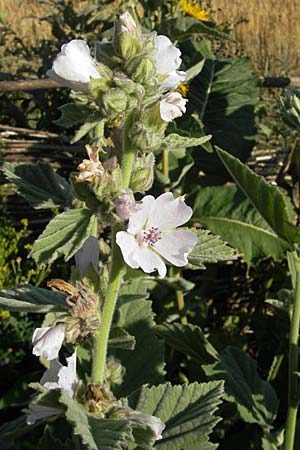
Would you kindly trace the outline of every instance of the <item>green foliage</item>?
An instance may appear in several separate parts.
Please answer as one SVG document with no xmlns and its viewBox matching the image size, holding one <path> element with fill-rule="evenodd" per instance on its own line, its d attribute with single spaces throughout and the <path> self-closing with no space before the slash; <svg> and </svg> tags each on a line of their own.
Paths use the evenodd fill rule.
<svg viewBox="0 0 300 450">
<path fill-rule="evenodd" d="M 65 294 L 58 292 L 54 292 L 50 290 L 37 287 L 27 284 L 28 285 L 18 286 L 9 290 L 4 290 L 0 291 L 0 307 L 12 311 L 41 313 L 45 313 L 51 311 L 60 311 L 64 310 L 66 306 L 65 301 Z"/>
<path fill-rule="evenodd" d="M 257 364 L 251 357 L 237 348 L 233 347 L 228 347 L 220 354 L 220 361 L 213 364 L 203 367 L 208 377 L 215 380 L 225 380 L 225 399 L 236 404 L 239 412 L 244 421 L 251 423 L 258 423 L 263 429 L 270 430 L 277 413 L 278 401 L 276 394 L 270 383 L 261 379 L 257 372 Z"/>
<path fill-rule="evenodd" d="M 164 338 L 168 345 L 178 351 L 196 360 L 201 364 L 208 364 L 219 359 L 219 355 L 213 346 L 209 342 L 202 331 L 198 326 L 190 324 L 183 325 L 178 323 L 172 324 L 164 324 L 156 326 L 156 331 L 160 337 Z"/>
<path fill-rule="evenodd" d="M 148 383 L 156 384 L 163 380 L 164 370 L 164 347 L 163 343 L 159 341 L 155 335 L 154 320 L 154 315 L 151 308 L 151 301 L 143 299 L 135 300 L 134 297 L 136 291 L 136 282 L 132 282 L 130 287 L 126 289 L 126 301 L 124 290 L 120 291 L 123 297 L 120 302 L 116 314 L 116 318 L 115 325 L 123 328 L 131 335 L 135 336 L 136 343 L 134 351 L 122 350 L 117 350 L 112 353 L 118 358 L 126 369 L 124 380 L 122 385 L 116 388 L 118 395 L 126 395 L 138 388 L 141 384 Z M 129 292 L 133 292 L 133 297 L 131 298 Z"/>
<path fill-rule="evenodd" d="M 205 264 L 210 263 L 216 263 L 220 261 L 226 261 L 236 259 L 237 257 L 235 250 L 229 247 L 226 242 L 222 241 L 219 236 L 212 235 L 209 231 L 205 230 L 193 230 L 197 235 L 197 243 L 193 250 L 188 256 L 188 261 L 192 268 L 199 269 L 206 269 Z"/>
<path fill-rule="evenodd" d="M 236 186 L 213 186 L 197 190 L 195 198 L 193 219 L 201 223 L 234 247 L 238 248 L 243 254 L 244 258 L 249 264 L 269 255 L 276 260 L 282 259 L 288 249 L 288 244 L 282 239 L 276 236 L 272 229 L 248 199 L 242 193 Z"/>
<path fill-rule="evenodd" d="M 3 165 L 3 170 L 7 178 L 16 185 L 17 192 L 22 196 L 34 207 L 38 209 L 52 208 L 69 205 L 72 199 L 71 187 L 70 186 L 65 179 L 56 173 L 49 164 L 38 162 L 35 164 L 29 164 L 11 163 L 5 162 Z"/>
<path fill-rule="evenodd" d="M 91 235 L 96 223 L 96 217 L 91 210 L 84 208 L 80 208 L 78 209 L 68 210 L 58 215 L 51 220 L 44 231 L 34 243 L 31 251 L 31 255 L 38 264 L 51 263 L 60 256 L 64 255 L 66 262 L 80 249 L 87 238 Z"/>
<path fill-rule="evenodd" d="M 280 189 L 267 183 L 263 177 L 259 176 L 236 158 L 227 153 L 221 149 L 217 149 L 218 155 L 231 175 L 245 195 L 246 195 L 256 209 L 276 234 L 281 238 L 290 243 L 296 242 L 300 242 L 300 233 L 296 226 L 291 223 L 291 215 L 290 202 L 288 202 L 286 197 Z"/>
<path fill-rule="evenodd" d="M 200 74 L 195 78 L 191 84 L 189 92 L 190 107 L 198 114 L 199 118 L 204 124 L 206 132 L 213 136 L 212 143 L 220 146 L 243 161 L 248 157 L 255 142 L 254 108 L 257 101 L 257 80 L 252 74 L 249 60 L 245 58 L 233 60 L 221 60 L 215 59 L 206 59 L 205 64 Z M 197 163 L 204 172 L 224 179 L 227 175 L 222 168 L 215 155 L 206 155 L 199 155 Z"/>
<path fill-rule="evenodd" d="M 158 441 L 155 446 L 162 450 L 179 450 L 184 447 L 190 450 L 211 450 L 218 447 L 209 441 L 209 435 L 220 418 L 213 415 L 220 403 L 223 392 L 223 382 L 193 383 L 189 385 L 177 386 L 172 386 L 168 383 L 153 387 L 144 386 L 138 390 L 129 397 L 129 406 L 145 413 L 159 417 L 166 425 L 162 439 Z"/>
</svg>

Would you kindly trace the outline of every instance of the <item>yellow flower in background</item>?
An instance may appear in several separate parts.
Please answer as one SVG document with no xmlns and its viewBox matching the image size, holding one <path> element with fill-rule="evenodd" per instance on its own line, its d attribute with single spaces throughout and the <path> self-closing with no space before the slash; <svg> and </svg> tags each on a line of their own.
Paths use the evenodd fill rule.
<svg viewBox="0 0 300 450">
<path fill-rule="evenodd" d="M 194 0 L 180 0 L 180 6 L 183 10 L 184 12 L 201 21 L 208 21 L 209 19 L 208 12 L 200 8 L 198 1 Z"/>
<path fill-rule="evenodd" d="M 10 312 L 6 310 L 0 310 L 0 320 L 5 320 L 9 318 L 10 316 Z"/>
</svg>

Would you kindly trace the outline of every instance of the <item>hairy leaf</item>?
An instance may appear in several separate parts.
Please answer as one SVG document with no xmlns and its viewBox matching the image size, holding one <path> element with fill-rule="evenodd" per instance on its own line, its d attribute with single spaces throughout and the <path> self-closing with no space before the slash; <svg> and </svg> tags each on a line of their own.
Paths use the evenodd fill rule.
<svg viewBox="0 0 300 450">
<path fill-rule="evenodd" d="M 218 353 L 206 338 L 203 332 L 198 326 L 190 324 L 184 325 L 177 323 L 169 324 L 165 323 L 156 327 L 156 331 L 160 337 L 164 338 L 167 344 L 178 351 L 193 358 L 201 364 L 207 364 L 219 359 Z"/>
<path fill-rule="evenodd" d="M 49 223 L 44 231 L 34 243 L 30 254 L 38 264 L 46 263 L 50 263 L 63 254 L 67 262 L 82 246 L 85 241 L 91 234 L 96 222 L 96 216 L 88 208 L 81 208 L 79 209 L 68 210 L 54 217 Z"/>
<path fill-rule="evenodd" d="M 206 59 L 202 72 L 191 83 L 188 95 L 189 101 L 189 108 L 197 113 L 200 119 L 204 124 L 206 133 L 213 136 L 212 143 L 221 147 L 243 160 L 247 159 L 255 143 L 255 136 L 256 132 L 254 114 L 254 108 L 257 101 L 258 89 L 257 79 L 252 74 L 250 62 L 247 58 L 233 60 Z M 202 152 L 197 155 L 197 167 L 208 175 L 212 175 L 219 180 L 228 179 L 228 175 L 216 156 Z"/>
<path fill-rule="evenodd" d="M 117 327 L 112 327 L 110 331 L 109 339 L 108 344 L 109 348 L 120 348 L 128 350 L 133 350 L 135 346 L 135 337 L 131 335 L 125 330 L 123 328 Z"/>
<path fill-rule="evenodd" d="M 65 294 L 58 292 L 54 292 L 48 289 L 40 288 L 28 284 L 17 286 L 12 289 L 0 291 L 0 308 L 12 311 L 38 313 L 45 313 L 51 311 L 61 311 L 66 308 L 65 299 Z"/>
<path fill-rule="evenodd" d="M 218 405 L 221 403 L 221 399 L 223 392 L 223 382 L 210 382 L 208 383 L 193 383 L 189 385 L 182 385 L 173 386 L 169 383 L 160 385 L 156 387 L 150 387 L 144 386 L 132 394 L 129 398 L 129 406 L 144 413 L 158 417 L 165 423 L 166 427 L 162 435 L 162 439 L 156 442 L 155 448 L 162 450 L 178 450 L 184 448 L 190 450 L 211 450 L 217 448 L 217 445 L 209 442 L 209 435 L 220 418 L 214 415 Z"/>
<path fill-rule="evenodd" d="M 220 354 L 220 361 L 208 366 L 203 366 L 203 368 L 209 378 L 216 380 L 225 380 L 225 399 L 236 404 L 239 412 L 243 420 L 250 423 L 256 423 L 260 425 L 265 429 L 270 429 L 277 413 L 278 400 L 275 391 L 270 383 L 261 379 L 257 372 L 257 364 L 251 357 L 239 349 L 234 347 L 229 346 Z"/>
<path fill-rule="evenodd" d="M 268 184 L 264 178 L 256 174 L 244 164 L 236 158 L 224 151 L 218 148 L 217 153 L 223 163 L 235 181 L 243 192 L 249 199 L 255 208 L 260 214 L 276 234 L 281 238 L 291 243 L 300 241 L 300 234 L 298 229 L 290 221 L 290 203 L 287 202 L 283 193 L 278 187 Z"/>
<path fill-rule="evenodd" d="M 155 334 L 154 327 L 155 323 L 153 319 L 153 314 L 150 300 L 133 300 L 119 303 L 115 325 L 126 329 L 126 331 L 135 337 L 136 341 L 135 349 L 131 352 L 127 350 L 115 350 L 113 353 L 121 362 L 126 369 L 124 380 L 122 385 L 116 388 L 118 395 L 124 396 L 138 388 L 141 384 L 150 383 L 158 383 L 163 380 L 164 370 L 164 346 L 162 342 L 158 340 Z"/>
<path fill-rule="evenodd" d="M 245 198 L 241 191 L 236 186 L 215 186 L 201 189 L 198 190 L 194 203 L 194 213 L 193 220 L 202 224 L 207 227 L 214 233 L 218 235 L 224 240 L 228 241 L 230 245 L 238 249 L 243 253 L 245 260 L 249 263 L 264 257 L 269 256 L 273 257 L 276 261 L 283 258 L 288 248 L 288 244 L 283 240 L 278 238 L 266 222 L 252 205 L 249 200 Z"/>
<path fill-rule="evenodd" d="M 39 161 L 35 164 L 12 163 L 6 162 L 3 165 L 3 170 L 7 178 L 16 185 L 17 192 L 22 196 L 35 208 L 39 209 L 51 208 L 69 205 L 72 198 L 72 193 L 70 184 L 62 177 L 55 172 L 49 164 L 48 164 Z"/>
<path fill-rule="evenodd" d="M 89 108 L 83 105 L 79 105 L 75 103 L 68 103 L 58 108 L 61 112 L 61 117 L 57 120 L 55 122 L 57 125 L 68 128 L 72 126 L 85 121 L 89 114 Z"/>
<path fill-rule="evenodd" d="M 70 439 L 66 440 L 63 442 L 59 439 L 58 439 L 54 436 L 54 432 L 52 432 L 48 426 L 46 426 L 42 436 L 38 443 L 37 448 L 37 450 L 76 450 L 80 448 L 74 444 L 74 441 Z"/>
<path fill-rule="evenodd" d="M 173 150 L 185 148 L 201 146 L 203 144 L 204 144 L 210 140 L 212 136 L 210 135 L 199 137 L 200 138 L 182 136 L 178 134 L 169 134 L 163 141 L 161 145 L 160 150 L 162 150 L 166 149 L 171 151 Z"/>
<path fill-rule="evenodd" d="M 227 243 L 222 241 L 219 236 L 212 235 L 209 231 L 205 230 L 193 230 L 197 235 L 197 243 L 193 250 L 188 256 L 188 260 L 192 267 L 198 269 L 206 269 L 205 263 L 215 263 L 221 261 L 226 261 L 236 259 L 237 257 L 235 250 L 228 246 Z"/>
<path fill-rule="evenodd" d="M 86 449 L 91 450 L 122 450 L 127 447 L 128 443 L 133 441 L 133 438 L 129 421 L 123 420 L 113 420 L 98 418 L 95 416 L 87 415 L 86 410 L 78 403 L 73 400 L 66 394 L 62 393 L 59 401 L 67 407 L 66 414 L 66 418 L 74 426 L 74 434 L 80 436 Z"/>
</svg>

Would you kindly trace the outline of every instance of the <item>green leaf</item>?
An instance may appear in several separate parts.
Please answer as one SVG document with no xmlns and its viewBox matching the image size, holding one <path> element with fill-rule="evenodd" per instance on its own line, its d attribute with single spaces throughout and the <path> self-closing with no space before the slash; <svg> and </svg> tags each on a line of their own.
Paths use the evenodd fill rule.
<svg viewBox="0 0 300 450">
<path fill-rule="evenodd" d="M 19 437 L 26 433 L 31 431 L 36 425 L 28 426 L 26 420 L 26 415 L 22 415 L 16 419 L 9 422 L 5 423 L 0 426 L 0 434 L 1 438 L 0 447 L 1 450 L 7 450 L 15 448 L 15 440 Z"/>
<path fill-rule="evenodd" d="M 63 442 L 59 439 L 56 438 L 53 433 L 48 426 L 46 426 L 43 434 L 37 445 L 37 450 L 54 450 L 52 449 L 59 450 L 76 450 L 78 447 L 74 444 L 73 440 L 69 439 Z"/>
<path fill-rule="evenodd" d="M 44 231 L 34 243 L 30 254 L 38 264 L 50 263 L 63 254 L 66 262 L 80 249 L 87 238 L 91 235 L 96 223 L 96 217 L 91 210 L 84 208 L 68 210 L 54 217 L 49 223 Z"/>
<path fill-rule="evenodd" d="M 276 234 L 281 238 L 291 243 L 300 242 L 300 234 L 298 229 L 290 221 L 290 203 L 287 203 L 284 195 L 279 187 L 268 184 L 264 178 L 256 174 L 239 160 L 226 152 L 218 148 L 217 153 L 223 163 L 235 181 L 243 192 L 248 198 L 256 209 Z"/>
<path fill-rule="evenodd" d="M 157 325 L 156 329 L 157 334 L 164 339 L 169 346 L 182 353 L 191 357 L 201 364 L 208 364 L 219 359 L 218 353 L 215 349 L 209 342 L 202 331 L 198 326 L 190 324 L 184 325 L 177 323 L 169 324 Z"/>
<path fill-rule="evenodd" d="M 117 327 L 112 327 L 110 331 L 110 334 L 108 344 L 109 348 L 120 348 L 128 350 L 133 350 L 135 347 L 135 337 L 131 335 L 125 330 L 123 328 Z"/>
<path fill-rule="evenodd" d="M 155 448 L 162 450 L 177 450 L 181 449 L 196 450 L 211 450 L 217 448 L 217 445 L 209 442 L 209 435 L 220 418 L 213 415 L 221 402 L 221 398 L 223 393 L 223 382 L 211 382 L 202 384 L 194 383 L 187 385 L 182 385 L 173 386 L 169 383 L 160 385 L 156 387 L 150 387 L 144 386 L 132 394 L 129 398 L 129 406 L 144 413 L 158 417 L 165 423 L 166 427 L 163 432 L 162 439 L 156 442 Z"/>
<path fill-rule="evenodd" d="M 278 400 L 275 391 L 270 383 L 261 379 L 257 372 L 257 363 L 251 357 L 239 349 L 234 347 L 229 346 L 220 354 L 220 361 L 208 366 L 203 366 L 204 371 L 210 379 L 219 380 L 225 380 L 225 394 L 224 398 L 228 401 L 237 404 L 237 408 L 243 420 L 249 423 L 257 423 L 263 428 L 267 430 L 271 428 L 277 412 Z"/>
<path fill-rule="evenodd" d="M 40 288 L 28 284 L 24 285 L 21 285 L 9 290 L 0 290 L 0 305 L 1 309 L 20 312 L 41 313 L 53 312 L 65 310 L 66 306 L 65 299 L 65 294 L 59 292 L 55 292 L 48 289 Z"/>
<path fill-rule="evenodd" d="M 55 172 L 49 164 L 38 161 L 36 164 L 23 164 L 5 162 L 3 165 L 3 171 L 8 179 L 16 185 L 16 191 L 22 196 L 35 208 L 40 209 L 59 207 L 69 205 L 72 199 L 72 193 L 70 184 L 62 177 Z"/>
<path fill-rule="evenodd" d="M 237 248 L 242 252 L 247 263 L 250 263 L 264 257 L 271 257 L 276 260 L 282 259 L 289 247 L 287 243 L 279 238 L 275 234 L 266 222 L 236 186 L 215 186 L 198 190 L 194 202 L 194 213 L 193 220 L 200 223 L 208 228 L 215 234 L 219 236 L 233 247 Z"/>
<path fill-rule="evenodd" d="M 173 150 L 185 148 L 201 146 L 210 140 L 212 136 L 211 135 L 203 136 L 198 138 L 182 136 L 174 133 L 175 134 L 169 134 L 163 141 L 161 145 L 160 150 L 162 150 L 166 149 L 171 151 Z"/>
<path fill-rule="evenodd" d="M 172 40 L 179 41 L 183 41 L 188 39 L 195 34 L 204 34 L 212 36 L 221 39 L 234 40 L 228 33 L 222 31 L 217 25 L 212 22 L 206 21 L 200 21 L 191 17 L 179 16 L 181 17 L 162 20 L 158 32 L 161 34 L 167 35 Z"/>
<path fill-rule="evenodd" d="M 204 123 L 206 133 L 213 136 L 212 143 L 220 146 L 242 160 L 247 159 L 255 143 L 255 137 L 256 133 L 254 109 L 257 102 L 258 92 L 258 81 L 252 74 L 250 61 L 246 57 L 234 60 L 228 60 L 206 59 L 203 71 L 192 81 L 188 94 L 189 108 L 199 115 L 200 120 Z M 228 175 L 215 155 L 202 152 L 197 156 L 197 167 L 207 174 L 217 177 L 218 181 L 228 179 Z"/>
<path fill-rule="evenodd" d="M 211 234 L 209 230 L 194 230 L 193 228 L 193 232 L 197 235 L 197 243 L 193 250 L 188 256 L 188 260 L 191 265 L 195 268 L 206 269 L 204 263 L 216 263 L 220 261 L 226 261 L 236 259 L 237 257 L 235 250 L 228 246 L 227 243 L 222 241 L 219 236 L 215 236 Z"/>
<path fill-rule="evenodd" d="M 54 121 L 55 124 L 67 128 L 77 124 L 85 121 L 89 114 L 89 108 L 83 105 L 79 105 L 75 103 L 68 103 L 58 108 L 62 112 L 61 116 L 58 120 Z"/>
<path fill-rule="evenodd" d="M 126 369 L 124 380 L 121 386 L 116 387 L 117 394 L 124 396 L 138 388 L 141 384 L 150 383 L 155 384 L 163 381 L 164 369 L 164 344 L 156 338 L 154 327 L 155 323 L 153 319 L 154 315 L 151 309 L 151 302 L 147 300 L 128 300 L 127 296 L 127 302 L 119 303 L 115 325 L 119 327 L 125 328 L 127 332 L 134 336 L 136 340 L 135 350 L 133 352 L 125 350 L 115 350 L 113 353 L 121 362 Z"/>
<path fill-rule="evenodd" d="M 75 135 L 71 141 L 71 144 L 75 143 L 80 140 L 98 126 L 100 122 L 101 121 L 99 117 L 94 117 L 94 115 L 90 115 L 83 125 L 79 128 L 75 134 Z"/>
<path fill-rule="evenodd" d="M 88 450 L 122 450 L 127 447 L 128 443 L 133 441 L 133 438 L 129 421 L 125 420 L 113 420 L 98 418 L 95 416 L 90 415 L 88 416 L 85 409 L 81 405 L 70 398 L 66 393 L 62 393 L 59 401 L 67 407 L 66 414 L 66 418 L 74 426 L 74 434 L 80 436 L 82 440 L 82 442 Z"/>
</svg>

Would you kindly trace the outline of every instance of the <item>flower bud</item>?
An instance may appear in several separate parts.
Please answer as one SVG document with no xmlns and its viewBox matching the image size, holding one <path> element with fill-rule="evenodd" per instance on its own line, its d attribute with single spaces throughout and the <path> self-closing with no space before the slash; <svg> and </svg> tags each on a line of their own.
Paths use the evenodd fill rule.
<svg viewBox="0 0 300 450">
<path fill-rule="evenodd" d="M 102 111 L 105 116 L 111 117 L 115 117 L 116 115 L 125 111 L 127 106 L 127 96 L 125 92 L 121 89 L 117 88 L 111 88 L 108 92 L 103 95 L 101 100 L 102 106 Z"/>
<path fill-rule="evenodd" d="M 299 129 L 300 125 L 300 89 L 296 88 L 289 88 L 285 90 L 284 98 L 283 96 L 280 100 L 283 118 L 286 123 L 292 128 Z"/>
<path fill-rule="evenodd" d="M 154 176 L 154 168 L 155 158 L 152 152 L 146 155 L 144 153 L 141 157 L 137 157 L 135 161 L 132 173 L 130 182 L 130 186 L 133 192 L 138 192 L 142 193 L 148 190 L 152 187 Z"/>
<path fill-rule="evenodd" d="M 132 127 L 129 133 L 130 137 L 132 143 L 135 147 L 143 152 L 155 151 L 156 149 L 160 147 L 163 137 L 163 131 L 158 131 L 142 123 L 136 122 Z"/>
<path fill-rule="evenodd" d="M 134 58 L 129 62 L 127 66 L 127 70 L 131 77 L 136 81 L 143 84 L 151 83 L 156 76 L 156 67 L 155 63 L 153 59 L 144 55 L 139 55 Z"/>
<path fill-rule="evenodd" d="M 107 360 L 105 377 L 107 381 L 118 385 L 122 384 L 125 372 L 125 368 L 124 368 L 119 360 L 113 357 L 109 357 Z"/>
<path fill-rule="evenodd" d="M 129 13 L 125 12 L 126 13 L 121 14 L 118 20 L 115 21 L 115 27 L 114 34 L 113 43 L 116 53 L 126 60 L 133 58 L 137 53 L 141 51 L 141 44 L 140 46 L 141 34 L 140 27 L 136 23 Z"/>
<path fill-rule="evenodd" d="M 135 201 L 131 191 L 128 190 L 128 191 L 121 195 L 116 198 L 115 203 L 116 212 L 118 216 L 122 219 L 127 220 L 130 216 L 131 211 L 135 204 Z"/>
</svg>

